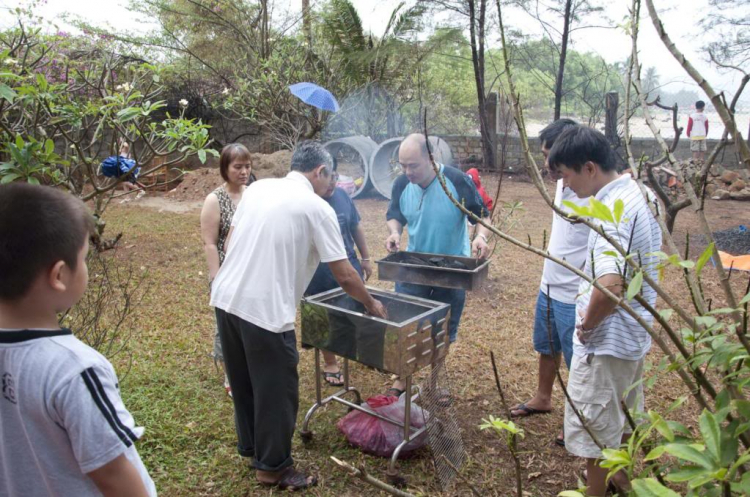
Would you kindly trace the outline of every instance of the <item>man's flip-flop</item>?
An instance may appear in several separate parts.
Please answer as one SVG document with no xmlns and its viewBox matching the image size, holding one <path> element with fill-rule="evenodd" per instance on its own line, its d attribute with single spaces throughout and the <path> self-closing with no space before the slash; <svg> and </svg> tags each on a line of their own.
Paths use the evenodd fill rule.
<svg viewBox="0 0 750 497">
<path fill-rule="evenodd" d="M 562 437 L 558 435 L 558 436 L 555 437 L 554 442 L 557 445 L 564 448 L 566 446 L 564 437 Z"/>
<path fill-rule="evenodd" d="M 343 377 L 341 371 L 337 372 L 323 372 L 322 374 L 325 381 L 329 386 L 335 387 L 339 387 L 344 386 L 344 382 Z"/>
<path fill-rule="evenodd" d="M 296 491 L 303 490 L 316 485 L 317 483 L 317 478 L 313 476 L 311 481 L 308 482 L 308 476 L 290 466 L 283 470 L 278 480 L 272 483 L 264 482 L 259 482 L 264 486 L 273 487 L 277 487 L 282 490 Z"/>
<path fill-rule="evenodd" d="M 551 412 L 551 410 L 545 410 L 537 409 L 528 406 L 524 403 L 523 403 L 511 408 L 511 417 L 514 418 L 529 417 L 534 415 L 543 414 L 547 414 Z M 524 414 L 513 414 L 513 411 L 520 411 Z"/>
</svg>

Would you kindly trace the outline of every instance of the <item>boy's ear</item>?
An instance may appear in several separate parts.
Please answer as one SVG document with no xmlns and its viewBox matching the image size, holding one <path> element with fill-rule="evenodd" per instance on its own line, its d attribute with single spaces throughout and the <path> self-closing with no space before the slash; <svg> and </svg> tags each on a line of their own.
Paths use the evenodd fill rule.
<svg viewBox="0 0 750 497">
<path fill-rule="evenodd" d="M 583 167 L 589 175 L 594 175 L 597 171 L 598 167 L 595 163 L 591 161 L 587 161 L 584 165 Z"/>
<path fill-rule="evenodd" d="M 51 288 L 56 291 L 63 292 L 68 288 L 64 280 L 64 274 L 67 269 L 67 265 L 64 260 L 59 260 L 53 265 L 48 274 L 48 282 Z"/>
</svg>

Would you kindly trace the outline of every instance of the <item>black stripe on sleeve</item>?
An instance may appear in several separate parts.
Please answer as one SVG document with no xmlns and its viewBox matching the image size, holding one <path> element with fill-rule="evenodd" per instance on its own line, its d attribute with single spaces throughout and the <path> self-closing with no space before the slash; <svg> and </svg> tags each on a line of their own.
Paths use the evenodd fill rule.
<svg viewBox="0 0 750 497">
<path fill-rule="evenodd" d="M 92 380 L 89 376 L 89 372 L 93 369 L 90 368 L 80 373 L 95 403 L 107 421 L 110 426 L 117 435 L 120 440 L 124 443 L 126 447 L 130 447 L 132 444 L 131 440 L 118 428 L 101 399 Z"/>
<path fill-rule="evenodd" d="M 100 395 L 110 412 L 113 419 L 120 429 L 134 442 L 138 440 L 138 438 L 120 419 L 114 406 L 106 394 L 105 390 L 94 369 L 89 367 L 88 371 L 95 384 Z"/>
<path fill-rule="evenodd" d="M 387 221 L 394 219 L 398 221 L 403 226 L 407 226 L 407 220 L 402 211 L 400 204 L 401 196 L 406 188 L 409 184 L 408 178 L 402 174 L 397 177 L 393 184 L 391 198 L 387 211 L 386 216 Z"/>
<path fill-rule="evenodd" d="M 443 166 L 443 174 L 454 186 L 458 194 L 458 202 L 462 203 L 466 208 L 479 218 L 484 218 L 489 216 L 489 212 L 486 207 L 472 179 L 467 175 L 458 169 L 451 166 Z M 469 221 L 474 225 L 474 220 Z"/>
</svg>

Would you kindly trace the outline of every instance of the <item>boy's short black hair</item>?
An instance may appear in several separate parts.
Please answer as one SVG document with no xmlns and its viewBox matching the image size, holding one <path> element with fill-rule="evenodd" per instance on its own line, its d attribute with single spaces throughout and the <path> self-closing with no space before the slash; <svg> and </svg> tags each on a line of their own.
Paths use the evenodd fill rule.
<svg viewBox="0 0 750 497">
<path fill-rule="evenodd" d="M 554 172 L 561 164 L 580 173 L 583 164 L 589 161 L 595 163 L 604 171 L 611 171 L 616 170 L 616 162 L 614 154 L 608 141 L 602 133 L 586 126 L 573 126 L 563 131 L 557 139 L 549 154 L 548 161 L 549 166 Z"/>
<path fill-rule="evenodd" d="M 41 272 L 49 269 L 61 259 L 72 269 L 76 270 L 78 255 L 86 240 L 93 233 L 94 225 L 93 217 L 81 200 L 66 192 L 50 187 L 18 182 L 0 186 L 0 301 L 14 301 L 23 297 Z"/>
<path fill-rule="evenodd" d="M 551 149 L 557 139 L 564 130 L 571 126 L 578 126 L 577 122 L 568 118 L 561 118 L 546 126 L 539 134 L 540 143 L 543 148 Z"/>
<path fill-rule="evenodd" d="M 699 101 L 696 101 L 695 106 L 697 110 L 701 110 L 705 108 L 705 102 L 701 100 L 697 100 Z"/>
</svg>

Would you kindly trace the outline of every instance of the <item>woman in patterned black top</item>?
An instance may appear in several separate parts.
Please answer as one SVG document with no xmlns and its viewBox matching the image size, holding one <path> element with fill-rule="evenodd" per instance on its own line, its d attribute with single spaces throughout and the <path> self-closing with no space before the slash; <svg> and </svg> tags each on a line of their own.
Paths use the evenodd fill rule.
<svg viewBox="0 0 750 497">
<path fill-rule="evenodd" d="M 224 260 L 226 248 L 225 244 L 235 210 L 244 192 L 246 183 L 251 176 L 251 157 L 247 148 L 239 143 L 226 145 L 222 150 L 219 165 L 220 173 L 225 182 L 206 197 L 201 214 L 201 234 L 207 259 L 210 285 Z M 223 356 L 217 331 L 214 338 L 214 346 L 213 355 L 215 362 L 223 365 Z M 225 374 L 225 389 L 231 397 L 231 391 Z"/>
</svg>

